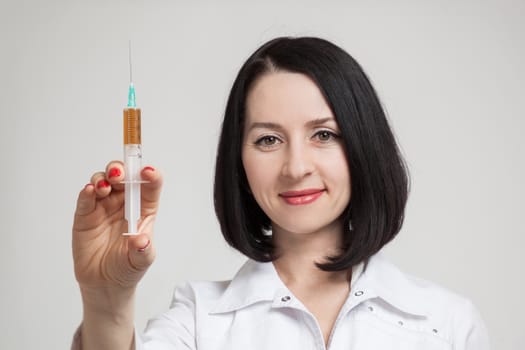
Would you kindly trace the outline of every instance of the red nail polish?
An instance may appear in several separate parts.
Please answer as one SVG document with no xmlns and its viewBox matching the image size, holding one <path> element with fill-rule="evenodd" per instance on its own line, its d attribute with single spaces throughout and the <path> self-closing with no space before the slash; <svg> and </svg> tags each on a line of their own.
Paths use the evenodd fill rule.
<svg viewBox="0 0 525 350">
<path fill-rule="evenodd" d="M 145 168 L 144 166 L 144 170 L 155 171 L 155 168 L 154 168 L 150 166 L 146 166 Z"/>
<path fill-rule="evenodd" d="M 139 247 L 138 252 L 144 252 L 149 246 L 151 242 L 148 238 L 148 241 L 146 245 L 142 248 L 140 248 Z"/>
<path fill-rule="evenodd" d="M 108 177 L 110 178 L 117 177 L 121 175 L 121 170 L 118 168 L 111 168 L 108 173 Z"/>
<path fill-rule="evenodd" d="M 105 188 L 110 186 L 109 182 L 105 180 L 100 180 L 97 184 L 97 188 Z"/>
</svg>

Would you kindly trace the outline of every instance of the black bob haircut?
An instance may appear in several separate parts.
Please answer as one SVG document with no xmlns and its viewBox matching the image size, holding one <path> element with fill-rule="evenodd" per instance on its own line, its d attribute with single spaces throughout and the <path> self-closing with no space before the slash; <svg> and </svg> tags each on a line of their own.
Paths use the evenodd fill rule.
<svg viewBox="0 0 525 350">
<path fill-rule="evenodd" d="M 266 262 L 276 259 L 271 234 L 271 221 L 259 206 L 250 192 L 241 157 L 246 100 L 251 87 L 258 78 L 271 72 L 284 71 L 304 74 L 314 81 L 324 96 L 334 115 L 340 129 L 351 177 L 351 196 L 350 203 L 342 214 L 345 229 L 343 243 L 339 255 L 328 257 L 326 262 L 316 264 L 321 269 L 327 271 L 339 271 L 347 269 L 367 259 L 395 237 L 402 227 L 405 207 L 409 190 L 409 174 L 376 92 L 359 64 L 341 48 L 323 39 L 310 37 L 280 37 L 267 42 L 250 56 L 239 71 L 228 98 L 217 152 L 214 191 L 214 205 L 224 238 L 230 245 L 248 257 L 257 261 Z"/>
</svg>

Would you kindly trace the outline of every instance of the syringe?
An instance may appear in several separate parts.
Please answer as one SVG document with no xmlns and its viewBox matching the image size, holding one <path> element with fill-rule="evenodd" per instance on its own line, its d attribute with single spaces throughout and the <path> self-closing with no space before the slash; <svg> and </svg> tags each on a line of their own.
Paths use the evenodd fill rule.
<svg viewBox="0 0 525 350">
<path fill-rule="evenodd" d="M 142 183 L 140 174 L 142 153 L 141 146 L 141 110 L 136 107 L 135 92 L 132 78 L 131 59 L 131 44 L 129 50 L 130 82 L 128 93 L 128 104 L 123 113 L 124 137 L 125 187 L 125 218 L 128 223 L 128 232 L 123 235 L 134 235 L 138 234 L 138 224 L 141 214 L 141 183 Z"/>
</svg>

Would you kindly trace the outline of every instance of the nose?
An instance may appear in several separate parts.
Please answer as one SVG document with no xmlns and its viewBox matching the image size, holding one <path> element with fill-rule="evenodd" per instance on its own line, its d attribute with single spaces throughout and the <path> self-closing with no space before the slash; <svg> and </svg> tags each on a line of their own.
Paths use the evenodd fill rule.
<svg viewBox="0 0 525 350">
<path fill-rule="evenodd" d="M 301 179 L 309 175 L 313 172 L 314 166 L 313 168 L 312 156 L 308 150 L 308 147 L 300 142 L 293 143 L 289 143 L 287 148 L 283 155 L 284 159 L 283 159 L 281 175 L 288 178 L 295 180 Z"/>
</svg>

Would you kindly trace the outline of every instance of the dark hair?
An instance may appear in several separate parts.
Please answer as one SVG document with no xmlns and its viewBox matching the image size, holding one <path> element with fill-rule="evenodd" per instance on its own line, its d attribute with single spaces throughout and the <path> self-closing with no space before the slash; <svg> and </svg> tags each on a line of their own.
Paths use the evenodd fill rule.
<svg viewBox="0 0 525 350">
<path fill-rule="evenodd" d="M 330 271 L 344 270 L 363 261 L 378 251 L 396 235 L 402 227 L 405 207 L 409 190 L 409 178 L 408 171 L 395 140 L 376 92 L 359 64 L 347 53 L 337 46 L 325 40 L 311 37 L 290 38 L 282 37 L 269 41 L 252 54 L 241 68 L 235 80 L 227 102 L 217 153 L 214 192 L 215 209 L 225 240 L 233 247 L 250 258 L 264 263 L 276 259 L 271 235 L 266 232 L 271 229 L 270 219 L 261 209 L 250 192 L 241 157 L 246 98 L 253 83 L 265 73 L 280 70 L 305 74 L 314 81 L 324 96 L 334 115 L 340 129 L 351 176 L 351 197 L 349 205 L 342 214 L 345 228 L 344 245 L 339 256 L 327 257 L 328 262 L 316 265 L 323 270 Z"/>
</svg>

